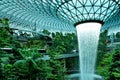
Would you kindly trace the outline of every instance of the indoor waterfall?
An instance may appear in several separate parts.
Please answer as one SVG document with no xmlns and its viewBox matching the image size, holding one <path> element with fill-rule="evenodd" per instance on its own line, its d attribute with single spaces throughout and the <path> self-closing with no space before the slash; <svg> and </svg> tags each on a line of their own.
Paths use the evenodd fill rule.
<svg viewBox="0 0 120 80">
<path fill-rule="evenodd" d="M 76 26 L 78 39 L 79 51 L 80 67 L 80 80 L 94 80 L 94 77 L 93 77 L 95 70 L 96 55 L 98 43 L 100 31 L 101 25 L 100 23 L 96 23 L 90 22 L 91 23 L 86 23 L 80 24 Z"/>
</svg>

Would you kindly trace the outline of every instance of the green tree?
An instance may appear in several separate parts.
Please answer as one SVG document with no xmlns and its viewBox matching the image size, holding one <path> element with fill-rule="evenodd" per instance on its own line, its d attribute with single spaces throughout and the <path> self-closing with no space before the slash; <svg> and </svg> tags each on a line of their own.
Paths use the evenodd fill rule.
<svg viewBox="0 0 120 80">
<path fill-rule="evenodd" d="M 18 53 L 17 54 L 17 50 L 15 49 L 20 47 L 20 44 L 16 41 L 14 39 L 12 35 L 11 34 L 11 29 L 9 27 L 8 23 L 8 19 L 0 19 L 0 24 L 2 24 L 2 26 L 0 28 L 0 79 L 3 80 L 9 80 L 9 79 L 11 76 L 12 64 L 14 63 L 18 56 L 20 57 Z M 12 48 L 14 52 L 8 52 L 2 49 L 3 48 Z"/>
<path fill-rule="evenodd" d="M 6 22 L 1 20 L 2 23 L 5 23 L 5 26 L 1 28 L 0 37 L 0 48 L 9 47 L 13 48 L 14 51 L 11 53 L 6 52 L 2 51 L 0 51 L 0 70 L 1 74 L 0 75 L 0 79 L 5 80 L 17 80 L 21 79 L 28 80 L 35 80 L 33 79 L 40 80 L 65 80 L 65 75 L 66 75 L 64 66 L 63 65 L 63 61 L 61 60 L 57 60 L 61 53 L 63 53 L 71 51 L 71 49 L 75 48 L 77 48 L 73 46 L 74 40 L 76 41 L 74 37 L 76 36 L 73 34 L 68 35 L 66 39 L 65 35 L 67 34 L 64 35 L 60 33 L 58 33 L 55 35 L 53 35 L 52 43 L 54 44 L 47 49 L 47 53 L 50 57 L 50 60 L 43 60 L 44 54 L 41 54 L 37 51 L 39 50 L 28 50 L 28 48 L 24 48 L 20 47 L 18 41 L 17 43 L 11 35 L 11 31 L 8 26 L 8 20 L 6 24 Z M 5 37 L 6 36 L 8 37 Z"/>
<path fill-rule="evenodd" d="M 105 80 L 108 80 L 109 76 L 109 70 L 112 59 L 112 55 L 109 53 L 105 53 L 102 59 L 99 64 L 100 65 L 97 65 L 96 69 L 96 73 L 100 75 L 101 76 L 103 76 Z M 112 80 L 112 79 L 111 78 L 111 80 Z"/>
<path fill-rule="evenodd" d="M 47 30 L 46 30 L 41 31 L 45 34 L 50 35 L 51 33 Z"/>
<path fill-rule="evenodd" d="M 111 65 L 109 70 L 110 74 L 109 80 L 120 80 L 120 47 L 117 47 L 113 52 L 113 56 Z"/>
<path fill-rule="evenodd" d="M 52 71 L 53 77 L 50 78 L 50 80 L 65 80 L 66 75 L 65 71 L 66 73 L 66 70 L 64 66 L 64 60 L 58 60 L 58 58 L 59 58 L 62 51 L 57 49 L 55 48 L 57 47 L 52 47 L 54 46 L 50 47 L 51 48 L 47 49 L 47 53 L 48 53 L 51 59 L 49 60 L 50 64 L 51 68 L 52 66 Z"/>
<path fill-rule="evenodd" d="M 75 49 L 75 50 L 79 49 L 77 47 L 77 38 L 75 34 L 73 33 L 68 33 L 64 34 L 57 32 L 54 34 L 52 34 L 52 46 L 55 47 L 56 51 L 59 50 L 57 51 L 63 54 L 64 53 L 70 53 L 73 52 L 71 51 Z"/>
<path fill-rule="evenodd" d="M 96 73 L 104 77 L 105 80 L 107 80 L 109 76 L 109 70 L 112 58 L 111 54 L 108 52 L 107 51 L 107 44 L 108 40 L 107 42 L 108 39 L 107 34 L 107 30 L 106 30 L 100 34 L 99 42 L 98 47 L 97 59 L 96 66 Z"/>
<path fill-rule="evenodd" d="M 47 49 L 47 53 L 49 54 L 52 59 L 50 61 L 51 66 L 53 69 L 53 71 L 54 77 L 50 79 L 52 80 L 65 80 L 66 72 L 65 74 L 66 68 L 65 70 L 63 63 L 64 65 L 64 60 L 55 60 L 60 57 L 61 54 L 71 53 L 73 51 L 71 50 L 77 49 L 77 38 L 75 34 L 71 33 L 67 33 L 63 34 L 58 32 L 55 33 L 52 33 L 52 45 Z"/>
<path fill-rule="evenodd" d="M 117 32 L 116 34 L 116 38 L 120 38 L 120 32 Z"/>
<path fill-rule="evenodd" d="M 54 51 L 52 52 L 49 51 L 53 51 L 49 49 L 48 54 L 50 57 L 50 59 L 46 60 L 44 59 L 46 58 L 43 58 L 45 55 L 38 52 L 39 51 L 35 49 L 31 50 L 28 50 L 28 48 L 24 48 L 19 50 L 22 57 L 22 59 L 16 61 L 13 66 L 14 66 L 16 72 L 15 72 L 18 79 L 35 80 L 35 79 L 38 80 L 63 80 L 65 79 L 64 75 L 65 77 L 65 71 L 64 66 L 61 65 L 63 65 L 61 61 L 57 60 L 57 57 L 60 55 Z"/>
<path fill-rule="evenodd" d="M 113 53 L 105 53 L 105 54 L 97 67 L 96 71 L 98 72 L 96 73 L 104 77 L 105 80 L 120 80 L 120 66 L 119 68 L 120 62 L 120 47 L 119 46 L 115 48 L 112 52 Z"/>
<path fill-rule="evenodd" d="M 104 60 L 103 59 L 104 54 L 107 52 L 107 31 L 105 31 L 101 33 L 100 35 L 98 47 L 97 57 L 98 55 L 96 65 L 100 65 L 98 64 L 102 61 L 100 60 Z"/>
<path fill-rule="evenodd" d="M 19 76 L 19 79 L 25 78 L 26 79 L 32 80 L 35 79 L 46 80 L 52 75 L 51 71 L 51 67 L 49 65 L 51 64 L 47 63 L 49 62 L 42 59 L 43 58 L 43 54 L 41 54 L 37 51 L 39 50 L 28 50 L 28 48 L 24 48 L 26 49 L 21 49 L 19 50 L 22 57 L 22 59 L 21 60 L 17 60 L 14 64 L 15 69 L 17 70 L 17 74 L 15 74 Z"/>
<path fill-rule="evenodd" d="M 7 48 L 5 47 L 10 48 L 15 48 L 13 49 L 20 48 L 21 47 L 19 43 L 15 40 L 11 33 L 12 33 L 12 30 L 9 28 L 8 21 L 9 23 L 8 19 L 0 19 L 0 23 L 3 25 L 0 27 L 0 48 Z"/>
</svg>

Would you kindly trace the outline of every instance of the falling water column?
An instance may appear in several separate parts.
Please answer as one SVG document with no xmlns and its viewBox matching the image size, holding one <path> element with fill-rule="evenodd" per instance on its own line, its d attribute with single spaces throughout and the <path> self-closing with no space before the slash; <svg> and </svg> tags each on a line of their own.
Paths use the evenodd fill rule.
<svg viewBox="0 0 120 80">
<path fill-rule="evenodd" d="M 100 31 L 101 25 L 100 23 L 93 22 L 91 23 L 86 23 L 80 24 L 76 26 L 78 39 L 79 46 L 79 50 L 80 66 L 80 80 L 94 80 L 94 77 L 93 77 L 95 69 L 96 55 L 98 43 Z"/>
</svg>

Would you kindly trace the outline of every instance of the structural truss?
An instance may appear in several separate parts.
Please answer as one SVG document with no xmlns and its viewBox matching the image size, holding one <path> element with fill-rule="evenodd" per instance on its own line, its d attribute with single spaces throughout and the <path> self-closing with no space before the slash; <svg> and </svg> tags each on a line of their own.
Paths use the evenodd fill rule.
<svg viewBox="0 0 120 80">
<path fill-rule="evenodd" d="M 10 22 L 11 27 L 19 29 L 23 29 L 30 30 L 39 31 L 45 29 L 55 31 L 66 31 L 71 32 L 75 31 L 75 27 L 74 29 L 75 24 L 79 24 L 80 23 L 90 21 L 95 21 L 105 23 L 113 16 L 116 14 L 119 14 L 119 6 L 120 0 L 0 0 L 0 18 L 7 18 L 11 21 Z"/>
</svg>

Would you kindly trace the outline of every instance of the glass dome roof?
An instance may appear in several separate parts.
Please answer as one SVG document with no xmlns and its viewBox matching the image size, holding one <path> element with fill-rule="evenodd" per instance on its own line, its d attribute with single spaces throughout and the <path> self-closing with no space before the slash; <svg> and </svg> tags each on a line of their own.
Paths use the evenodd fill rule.
<svg viewBox="0 0 120 80">
<path fill-rule="evenodd" d="M 61 15 L 59 16 L 66 20 L 66 17 L 68 21 L 72 23 L 73 23 L 73 24 L 78 22 L 79 25 L 79 22 L 94 21 L 98 21 L 105 22 L 108 18 L 109 20 L 109 17 L 115 13 L 118 8 L 118 4 L 117 6 L 118 3 L 112 0 L 64 0 L 63 4 L 61 1 L 62 5 L 61 3 L 57 9 L 57 15 Z"/>
<path fill-rule="evenodd" d="M 45 29 L 53 31 L 63 31 L 74 32 L 75 30 L 74 25 L 83 22 L 87 21 L 91 21 L 106 22 L 113 14 L 118 13 L 120 0 L 0 0 L 0 18 L 8 18 L 12 27 L 17 28 L 15 25 L 20 25 L 19 28 L 19 29 L 33 30 L 39 31 Z"/>
</svg>

